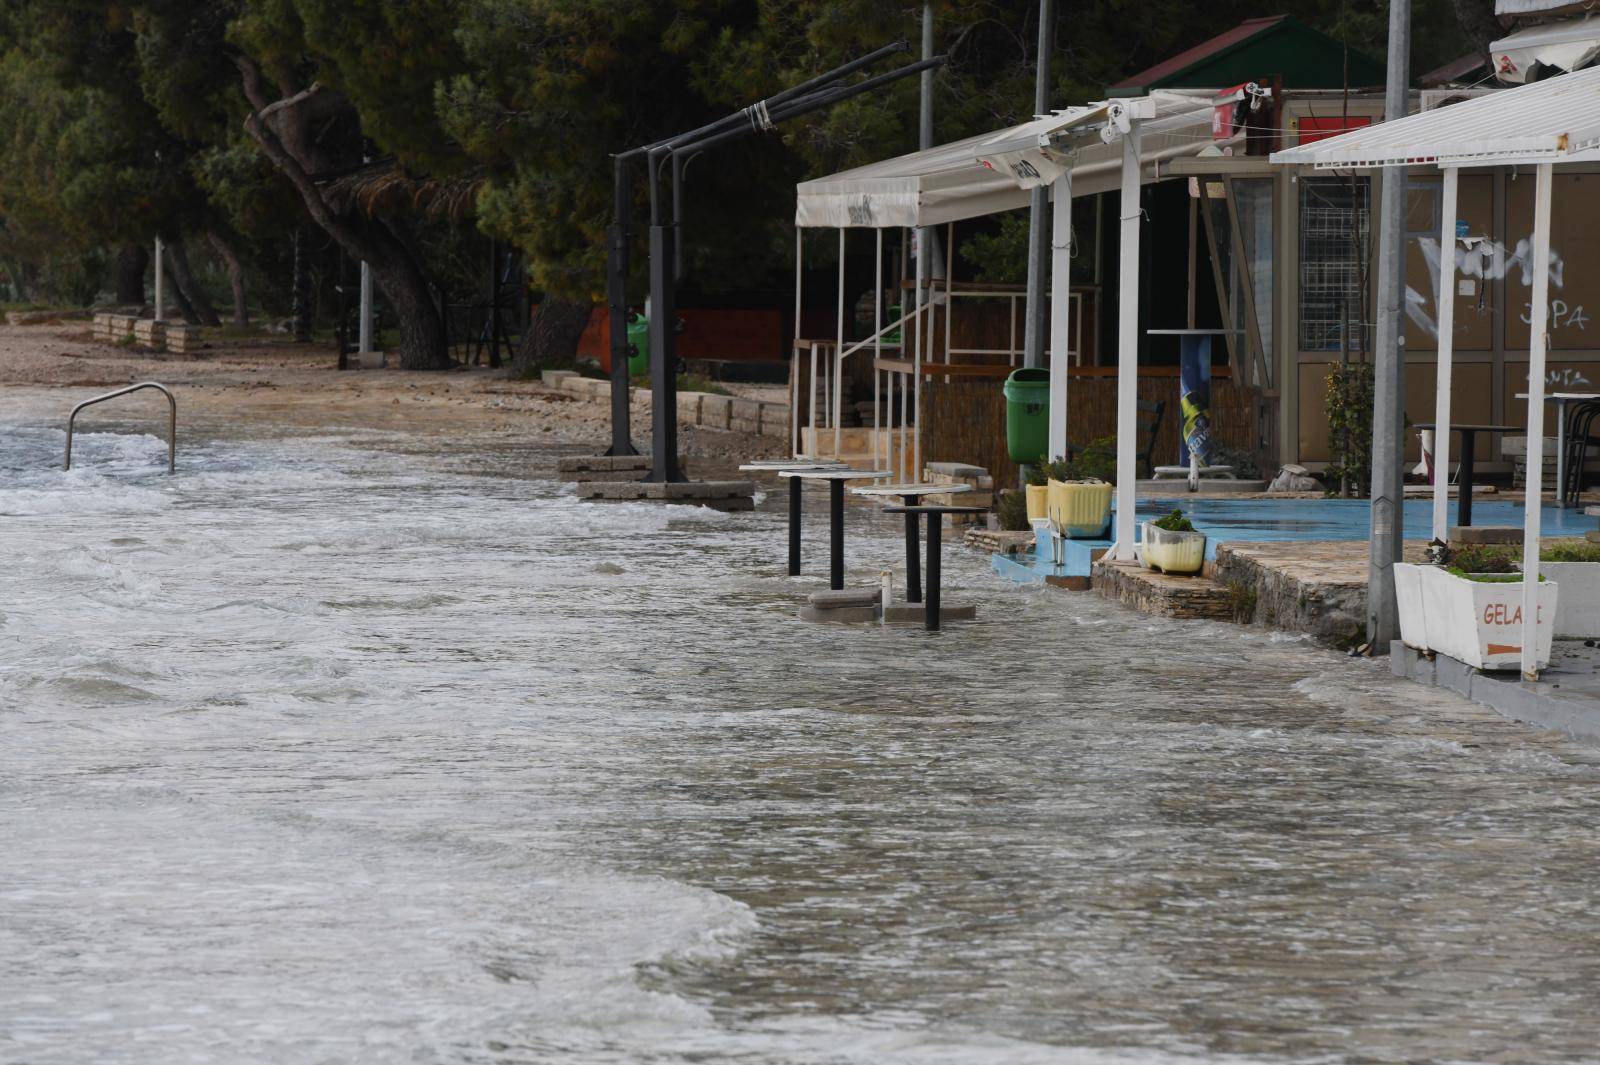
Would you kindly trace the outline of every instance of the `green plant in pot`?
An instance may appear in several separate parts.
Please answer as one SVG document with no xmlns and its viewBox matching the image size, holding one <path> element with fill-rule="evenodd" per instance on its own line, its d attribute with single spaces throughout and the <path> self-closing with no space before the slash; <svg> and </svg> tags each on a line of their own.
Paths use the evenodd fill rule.
<svg viewBox="0 0 1600 1065">
<path fill-rule="evenodd" d="M 1110 520 L 1113 486 L 1108 480 L 1097 477 L 1085 470 L 1082 459 L 1041 460 L 1039 467 L 1047 481 L 1047 513 L 1057 538 L 1073 539 L 1095 538 L 1103 535 Z"/>
<path fill-rule="evenodd" d="M 1202 571 L 1205 559 L 1206 535 L 1195 529 L 1190 519 L 1180 510 L 1174 509 L 1171 513 L 1157 520 L 1143 522 L 1142 529 L 1141 563 L 1147 568 L 1170 574 L 1194 574 Z"/>
</svg>

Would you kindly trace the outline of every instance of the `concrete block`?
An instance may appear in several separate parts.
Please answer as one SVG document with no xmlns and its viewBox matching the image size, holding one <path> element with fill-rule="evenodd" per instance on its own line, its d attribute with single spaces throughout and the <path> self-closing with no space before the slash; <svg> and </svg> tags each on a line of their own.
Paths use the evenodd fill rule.
<svg viewBox="0 0 1600 1065">
<path fill-rule="evenodd" d="M 165 329 L 165 338 L 167 349 L 173 353 L 186 354 L 200 347 L 200 327 L 184 323 L 168 323 Z"/>
<path fill-rule="evenodd" d="M 382 369 L 386 367 L 386 354 L 382 352 L 355 352 L 349 356 L 349 365 L 356 369 L 367 370 Z"/>
<path fill-rule="evenodd" d="M 579 376 L 576 372 L 567 370 L 542 370 L 541 375 L 541 380 L 545 385 L 560 388 L 562 382 L 571 378 L 575 378 Z"/>
<path fill-rule="evenodd" d="M 875 606 L 880 601 L 881 589 L 866 587 L 864 588 L 848 588 L 836 590 L 823 590 L 812 593 L 809 598 L 810 605 L 822 610 L 869 606 Z"/>
<path fill-rule="evenodd" d="M 1470 527 L 1451 526 L 1448 533 L 1449 542 L 1454 545 L 1521 545 L 1523 538 L 1523 530 L 1517 526 L 1505 526 L 1475 525 Z"/>
<path fill-rule="evenodd" d="M 704 394 L 702 398 L 700 408 L 700 424 L 705 427 L 725 430 L 729 428 L 732 408 L 732 397 L 709 394 Z"/>
<path fill-rule="evenodd" d="M 680 392 L 677 396 L 677 411 L 680 424 L 699 425 L 701 403 L 705 393 L 695 392 Z"/>
<path fill-rule="evenodd" d="M 801 620 L 828 623 L 871 623 L 877 620 L 878 615 L 876 607 L 858 607 L 820 610 L 809 605 L 801 606 L 798 616 Z"/>
<path fill-rule="evenodd" d="M 989 474 L 987 469 L 975 465 L 951 462 L 931 462 L 923 464 L 927 476 L 931 481 L 935 476 L 948 477 L 964 482 Z M 952 482 L 934 479 L 933 483 L 950 483 Z"/>
<path fill-rule="evenodd" d="M 632 388 L 631 403 L 635 409 L 644 410 L 651 409 L 653 402 L 653 394 L 650 389 L 640 388 Z"/>
<path fill-rule="evenodd" d="M 788 437 L 790 432 L 790 407 L 782 404 L 762 403 L 759 430 L 760 435 L 782 438 Z"/>
<path fill-rule="evenodd" d="M 883 621 L 888 624 L 912 624 L 921 625 L 925 623 L 925 604 L 894 604 L 883 612 Z M 976 619 L 976 605 L 949 605 L 941 603 L 940 616 L 941 625 L 953 621 L 971 621 Z"/>
</svg>

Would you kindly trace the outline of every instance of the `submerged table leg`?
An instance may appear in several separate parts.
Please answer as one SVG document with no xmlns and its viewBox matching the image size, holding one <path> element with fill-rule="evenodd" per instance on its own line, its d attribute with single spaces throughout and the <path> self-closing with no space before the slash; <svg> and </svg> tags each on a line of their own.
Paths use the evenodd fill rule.
<svg viewBox="0 0 1600 1065">
<path fill-rule="evenodd" d="M 829 480 L 830 490 L 830 588 L 834 590 L 842 590 L 844 586 L 844 538 L 843 519 L 844 497 L 844 480 L 835 478 Z"/>
<path fill-rule="evenodd" d="M 928 530 L 927 563 L 928 573 L 925 609 L 925 628 L 929 631 L 939 630 L 940 624 L 941 544 L 943 516 L 937 513 L 928 514 Z"/>
<path fill-rule="evenodd" d="M 801 571 L 801 524 L 802 502 L 802 479 L 798 477 L 789 477 L 788 555 L 788 572 L 790 576 L 798 576 Z"/>
<path fill-rule="evenodd" d="M 917 603 L 922 601 L 921 568 L 919 545 L 919 517 L 913 513 L 906 513 L 905 518 L 905 531 L 907 574 L 907 587 L 906 598 L 908 603 Z M 915 497 L 902 497 L 906 506 L 914 506 L 916 501 Z"/>
<path fill-rule="evenodd" d="M 1461 442 L 1461 454 L 1459 468 L 1458 526 L 1464 528 L 1472 525 L 1472 483 L 1474 471 L 1475 432 L 1471 430 L 1460 430 Z"/>
<path fill-rule="evenodd" d="M 1555 399 L 1557 415 L 1556 450 L 1556 507 L 1565 508 L 1567 504 L 1567 497 L 1565 475 L 1565 466 L 1566 408 L 1567 404 L 1565 399 Z M 1530 468 L 1529 456 L 1525 456 L 1525 470 Z"/>
</svg>

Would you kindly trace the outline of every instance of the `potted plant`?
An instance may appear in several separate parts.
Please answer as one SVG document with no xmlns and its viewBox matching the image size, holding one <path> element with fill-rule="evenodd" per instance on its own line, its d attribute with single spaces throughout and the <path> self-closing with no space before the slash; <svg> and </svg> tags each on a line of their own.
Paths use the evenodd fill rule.
<svg viewBox="0 0 1600 1065">
<path fill-rule="evenodd" d="M 1524 585 L 1514 555 L 1508 550 L 1471 546 L 1453 550 L 1442 547 L 1436 551 L 1437 562 L 1426 564 L 1396 563 L 1395 572 L 1402 641 L 1414 648 L 1445 654 L 1479 670 L 1515 669 L 1521 666 L 1523 621 L 1522 602 Z M 1549 660 L 1558 602 L 1558 583 L 1541 576 L 1536 620 L 1537 664 L 1543 667 Z"/>
<path fill-rule="evenodd" d="M 1600 544 L 1579 541 L 1548 544 L 1541 551 L 1539 571 L 1561 589 L 1555 610 L 1553 634 L 1557 638 L 1591 639 L 1600 638 Z"/>
<path fill-rule="evenodd" d="M 1110 520 L 1113 485 L 1098 478 L 1085 475 L 1077 463 L 1062 459 L 1041 461 L 1038 468 L 1045 478 L 1047 487 L 1047 515 L 1057 536 L 1073 539 L 1092 538 L 1102 536 Z"/>
<path fill-rule="evenodd" d="M 1025 489 L 1028 522 L 1035 524 L 1047 519 L 1048 479 L 1042 463 L 1027 467 Z"/>
<path fill-rule="evenodd" d="M 1145 568 L 1156 569 L 1169 574 L 1193 574 L 1201 571 L 1205 561 L 1206 535 L 1194 529 L 1190 520 L 1177 508 L 1168 515 L 1155 521 L 1145 521 L 1142 526 L 1142 545 L 1140 559 Z"/>
</svg>

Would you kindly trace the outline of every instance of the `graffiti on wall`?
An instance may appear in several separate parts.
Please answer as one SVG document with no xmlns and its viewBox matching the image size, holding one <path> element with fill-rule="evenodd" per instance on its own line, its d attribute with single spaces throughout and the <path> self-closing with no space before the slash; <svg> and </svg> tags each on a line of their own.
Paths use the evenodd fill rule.
<svg viewBox="0 0 1600 1065">
<path fill-rule="evenodd" d="M 1520 240 L 1510 249 L 1498 241 L 1478 240 L 1454 248 L 1458 295 L 1477 295 L 1480 314 L 1487 308 L 1487 282 L 1510 278 L 1531 289 L 1533 278 L 1533 241 L 1528 237 Z M 1436 307 L 1441 258 L 1439 240 L 1434 237 L 1418 237 L 1417 241 L 1428 269 L 1429 281 L 1426 294 L 1408 285 L 1405 294 L 1406 313 L 1413 323 L 1437 340 L 1438 333 Z M 1556 298 L 1551 300 L 1548 322 L 1550 332 L 1566 330 L 1586 331 L 1589 321 L 1583 306 Z M 1553 247 L 1549 254 L 1549 282 L 1552 289 L 1564 288 L 1565 260 Z M 1526 324 L 1531 324 L 1531 302 L 1524 301 L 1520 318 Z"/>
</svg>

